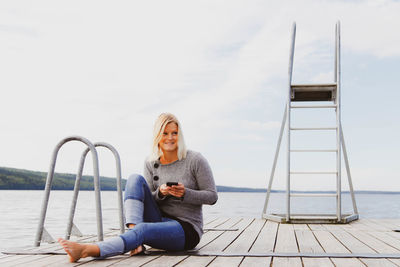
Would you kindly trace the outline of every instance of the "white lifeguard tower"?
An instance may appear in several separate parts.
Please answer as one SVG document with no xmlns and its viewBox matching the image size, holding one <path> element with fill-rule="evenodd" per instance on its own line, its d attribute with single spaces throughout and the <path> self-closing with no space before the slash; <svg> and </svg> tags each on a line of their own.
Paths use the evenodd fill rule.
<svg viewBox="0 0 400 267">
<path fill-rule="evenodd" d="M 340 22 L 338 21 L 336 25 L 335 62 L 334 79 L 334 83 L 318 84 L 292 84 L 293 63 L 296 31 L 296 24 L 293 22 L 288 74 L 288 96 L 275 155 L 263 210 L 262 217 L 268 219 L 279 222 L 288 223 L 347 223 L 359 218 L 352 183 L 350 171 L 341 123 L 341 80 L 340 57 Z M 267 209 L 271 191 L 272 184 L 283 135 L 286 127 L 287 148 L 286 155 L 287 159 L 286 174 L 286 213 L 277 214 L 271 213 L 267 214 Z M 336 149 L 308 149 L 296 150 L 292 149 L 290 139 L 292 131 L 336 131 Z M 336 170 L 332 171 L 293 171 L 291 168 L 291 153 L 336 153 Z M 292 127 L 291 113 L 293 109 L 329 109 L 336 112 L 336 125 L 331 127 L 297 128 Z M 297 193 L 291 191 L 291 176 L 294 175 L 336 175 L 336 193 Z M 336 211 L 331 214 L 291 214 L 291 199 L 296 197 L 330 197 L 336 199 Z M 343 153 L 353 208 L 353 214 L 342 214 L 341 162 L 342 150 Z M 307 102 L 300 105 L 296 102 Z"/>
</svg>

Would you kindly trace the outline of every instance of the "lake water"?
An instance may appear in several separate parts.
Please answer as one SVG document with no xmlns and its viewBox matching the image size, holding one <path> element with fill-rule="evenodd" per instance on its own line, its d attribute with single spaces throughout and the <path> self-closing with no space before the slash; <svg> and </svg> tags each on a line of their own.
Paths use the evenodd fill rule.
<svg viewBox="0 0 400 267">
<path fill-rule="evenodd" d="M 0 250 L 18 247 L 32 247 L 36 231 L 44 191 L 22 191 L 0 190 Z M 260 218 L 265 198 L 265 193 L 219 193 L 219 201 L 213 206 L 204 206 L 204 218 L 227 217 L 247 217 Z M 356 201 L 361 218 L 400 218 L 400 194 L 356 194 Z M 54 238 L 64 237 L 69 208 L 72 197 L 72 191 L 51 191 L 49 205 L 45 223 L 45 227 Z M 96 234 L 95 201 L 94 192 L 88 191 L 80 191 L 74 222 L 83 234 Z M 333 198 L 297 198 L 292 200 L 292 213 L 335 213 L 335 204 Z M 104 230 L 118 227 L 117 192 L 102 192 L 102 205 Z M 268 212 L 285 212 L 285 195 L 281 193 L 272 193 Z M 349 194 L 343 194 L 343 213 L 351 212 L 352 208 Z"/>
</svg>

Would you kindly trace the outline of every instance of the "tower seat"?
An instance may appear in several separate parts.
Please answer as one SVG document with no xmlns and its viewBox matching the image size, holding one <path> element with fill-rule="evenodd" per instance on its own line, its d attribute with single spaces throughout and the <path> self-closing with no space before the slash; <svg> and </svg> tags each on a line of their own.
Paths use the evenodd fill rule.
<svg viewBox="0 0 400 267">
<path fill-rule="evenodd" d="M 335 101 L 336 99 L 337 83 L 331 83 L 329 84 L 303 84 L 291 85 L 291 101 L 297 102 L 304 101 Z"/>
</svg>

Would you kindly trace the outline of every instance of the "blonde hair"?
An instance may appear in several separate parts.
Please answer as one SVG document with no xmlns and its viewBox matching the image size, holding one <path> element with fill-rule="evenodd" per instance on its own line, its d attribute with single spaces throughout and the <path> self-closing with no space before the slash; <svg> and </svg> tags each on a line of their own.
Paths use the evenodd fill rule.
<svg viewBox="0 0 400 267">
<path fill-rule="evenodd" d="M 178 150 L 177 155 L 179 160 L 186 158 L 187 151 L 186 146 L 184 140 L 183 133 L 179 122 L 177 118 L 173 114 L 169 113 L 161 113 L 157 119 L 154 126 L 153 136 L 152 149 L 149 159 L 150 161 L 154 161 L 159 159 L 163 154 L 163 153 L 159 146 L 159 143 L 162 137 L 164 131 L 167 124 L 171 123 L 175 123 L 178 128 Z"/>
</svg>

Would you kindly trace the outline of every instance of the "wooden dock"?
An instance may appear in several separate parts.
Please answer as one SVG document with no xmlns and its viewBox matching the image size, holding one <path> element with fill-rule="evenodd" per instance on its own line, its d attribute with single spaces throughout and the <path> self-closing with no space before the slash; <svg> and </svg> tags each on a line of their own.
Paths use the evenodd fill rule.
<svg viewBox="0 0 400 267">
<path fill-rule="evenodd" d="M 198 255 L 183 253 L 179 254 L 166 254 L 157 250 L 149 249 L 150 255 L 143 255 L 130 257 L 126 254 L 102 260 L 96 260 L 92 258 L 81 259 L 78 263 L 69 263 L 66 255 L 0 255 L 0 266 L 134 266 L 230 266 L 400 266 L 400 233 L 393 230 L 400 230 L 400 219 L 362 219 L 346 224 L 282 224 L 267 220 L 250 218 L 211 218 L 204 224 L 205 233 L 197 247 Z M 56 243 L 40 247 L 41 250 L 62 253 L 61 249 Z M 85 237 L 82 241 L 91 242 L 94 237 Z M 117 233 L 117 231 L 106 233 L 106 238 Z M 34 252 L 37 250 L 28 250 L 25 252 Z"/>
</svg>

